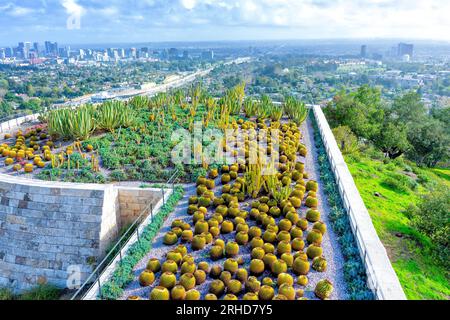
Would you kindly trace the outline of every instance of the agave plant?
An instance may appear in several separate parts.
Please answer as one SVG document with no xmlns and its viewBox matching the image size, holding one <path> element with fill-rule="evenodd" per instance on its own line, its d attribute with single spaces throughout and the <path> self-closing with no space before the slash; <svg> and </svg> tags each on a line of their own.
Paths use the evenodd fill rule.
<svg viewBox="0 0 450 320">
<path fill-rule="evenodd" d="M 253 99 L 249 97 L 245 99 L 244 104 L 244 111 L 247 117 L 250 118 L 255 116 L 257 112 L 257 106 L 258 108 L 257 102 L 253 101 Z"/>
<path fill-rule="evenodd" d="M 309 111 L 305 104 L 291 96 L 285 98 L 284 109 L 285 112 L 287 116 L 299 126 L 306 120 Z"/>
<path fill-rule="evenodd" d="M 96 118 L 99 128 L 107 131 L 114 132 L 114 130 L 120 127 L 127 127 L 132 126 L 135 121 L 135 116 L 133 110 L 129 105 L 119 101 L 108 101 L 102 105 L 97 108 Z"/>
<path fill-rule="evenodd" d="M 47 113 L 46 117 L 48 125 L 49 134 L 53 136 L 60 137 L 66 139 L 83 140 L 88 139 L 90 135 L 94 132 L 96 126 L 94 120 L 95 106 L 87 104 L 76 109 L 66 108 L 53 110 Z"/>
</svg>

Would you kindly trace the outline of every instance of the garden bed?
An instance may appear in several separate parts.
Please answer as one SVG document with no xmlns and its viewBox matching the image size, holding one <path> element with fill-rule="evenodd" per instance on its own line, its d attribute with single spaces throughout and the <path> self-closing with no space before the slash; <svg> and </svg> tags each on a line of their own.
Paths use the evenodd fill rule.
<svg viewBox="0 0 450 320">
<path fill-rule="evenodd" d="M 152 248 L 134 267 L 130 276 L 131 282 L 125 286 L 120 299 L 148 299 L 152 290 L 160 284 L 161 271 L 154 273 L 156 279 L 150 286 L 142 286 L 140 282 L 140 275 L 146 270 L 148 261 L 152 259 L 158 259 L 162 264 L 167 258 L 167 254 L 176 249 L 180 242 L 170 246 L 164 245 L 164 237 L 171 230 L 174 223 L 181 221 L 192 225 L 193 215 L 188 213 L 189 202 L 196 193 L 196 186 L 193 184 L 186 187 L 184 198 L 164 223 L 153 241 Z M 312 268 L 307 273 L 308 285 L 297 284 L 298 275 L 289 268 L 286 273 L 292 276 L 295 281 L 293 285 L 295 291 L 299 290 L 303 291 L 303 298 L 316 299 L 314 291 L 318 282 L 325 279 L 329 280 L 333 285 L 334 289 L 328 299 L 349 299 L 349 292 L 344 277 L 344 259 L 341 252 L 337 236 L 331 227 L 324 233 L 321 245 L 323 252 L 323 256 L 327 262 L 326 270 L 322 272 L 317 271 Z M 302 141 L 309 151 L 304 158 L 298 158 L 303 162 L 309 177 L 305 181 L 317 181 L 319 185 L 316 197 L 320 200 L 317 209 L 321 214 L 321 221 L 327 225 L 330 224 L 330 211 L 320 176 L 319 166 L 317 161 L 318 155 L 315 148 L 312 123 L 308 121 L 302 125 L 303 136 Z M 197 266 L 200 261 L 207 262 L 209 269 L 215 266 L 223 266 L 227 258 L 223 257 L 217 260 L 211 260 L 210 253 L 213 243 L 207 244 L 202 250 L 192 250 L 190 243 L 185 243 L 187 250 L 187 256 L 191 256 Z M 248 245 L 241 245 L 238 257 L 241 261 L 239 267 L 246 270 L 250 276 L 251 249 Z M 209 273 L 204 282 L 194 287 L 200 294 L 200 298 L 205 299 L 210 291 L 211 283 L 216 280 Z M 255 200 L 247 196 L 244 201 L 239 201 L 239 210 L 250 211 Z M 226 243 L 234 241 L 236 237 L 236 231 L 226 234 L 221 234 L 214 239 L 222 239 Z M 262 282 L 264 278 L 270 278 L 277 283 L 277 277 L 268 269 L 258 276 L 258 280 Z M 220 197 L 222 186 L 220 176 L 215 181 L 215 186 L 212 190 L 216 197 Z M 304 218 L 308 209 L 303 202 L 301 207 L 297 210 L 299 217 Z M 309 223 L 301 238 L 307 243 L 307 235 L 312 229 L 313 223 Z M 248 217 L 245 221 L 249 228 L 261 225 Z M 209 220 L 214 214 L 214 207 L 210 207 L 204 219 Z M 234 296 L 244 299 L 245 289 Z M 279 293 L 279 287 L 274 284 L 275 294 Z M 178 283 L 181 275 L 179 271 L 176 276 Z M 278 224 L 283 217 L 275 218 Z M 117 298 L 115 295 L 108 298 Z"/>
</svg>

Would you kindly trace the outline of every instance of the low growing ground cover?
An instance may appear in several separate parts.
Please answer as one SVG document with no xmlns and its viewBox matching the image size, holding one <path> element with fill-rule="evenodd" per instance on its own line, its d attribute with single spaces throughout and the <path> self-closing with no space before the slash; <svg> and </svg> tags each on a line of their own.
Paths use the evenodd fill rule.
<svg viewBox="0 0 450 320">
<path fill-rule="evenodd" d="M 346 156 L 345 158 L 360 193 L 370 214 L 376 230 L 388 253 L 405 293 L 409 299 L 446 299 L 450 298 L 449 269 L 439 261 L 434 253 L 435 247 L 432 240 L 413 227 L 408 213 L 412 204 L 416 204 L 419 200 L 421 195 L 442 185 L 450 186 L 450 170 L 443 168 L 419 168 L 410 162 L 399 159 L 395 161 L 383 161 L 383 157 L 371 158 L 368 152 L 357 156 Z"/>
</svg>

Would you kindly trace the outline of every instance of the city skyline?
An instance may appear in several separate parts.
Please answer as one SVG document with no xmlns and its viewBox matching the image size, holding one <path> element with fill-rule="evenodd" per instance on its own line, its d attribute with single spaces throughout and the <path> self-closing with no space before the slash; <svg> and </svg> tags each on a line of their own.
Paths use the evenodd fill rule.
<svg viewBox="0 0 450 320">
<path fill-rule="evenodd" d="M 386 0 L 349 2 L 341 1 L 291 1 L 287 0 L 269 1 L 251 1 L 178 0 L 166 1 L 153 0 L 139 1 L 109 1 L 105 3 L 89 0 L 65 0 L 33 1 L 25 0 L 20 2 L 0 0 L 1 32 L 2 46 L 14 44 L 18 41 L 34 41 L 43 42 L 49 38 L 64 44 L 78 44 L 120 42 L 199 41 L 296 39 L 330 39 L 345 38 L 354 39 L 367 38 L 428 39 L 449 41 L 450 27 L 446 14 L 450 8 L 449 2 L 439 0 L 427 1 L 396 1 Z"/>
</svg>

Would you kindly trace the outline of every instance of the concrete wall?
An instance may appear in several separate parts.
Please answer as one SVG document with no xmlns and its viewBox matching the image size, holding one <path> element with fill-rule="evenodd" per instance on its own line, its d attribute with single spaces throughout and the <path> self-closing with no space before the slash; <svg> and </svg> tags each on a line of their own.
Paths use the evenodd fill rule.
<svg viewBox="0 0 450 320">
<path fill-rule="evenodd" d="M 318 125 L 321 136 L 338 185 L 340 194 L 345 208 L 349 216 L 353 233 L 354 233 L 368 277 L 368 286 L 374 293 L 377 299 L 382 300 L 404 300 L 406 298 L 397 276 L 391 264 L 386 251 L 377 234 L 367 209 L 361 197 L 351 174 L 339 149 L 333 134 L 320 106 L 313 106 L 311 107 Z"/>
</svg>

